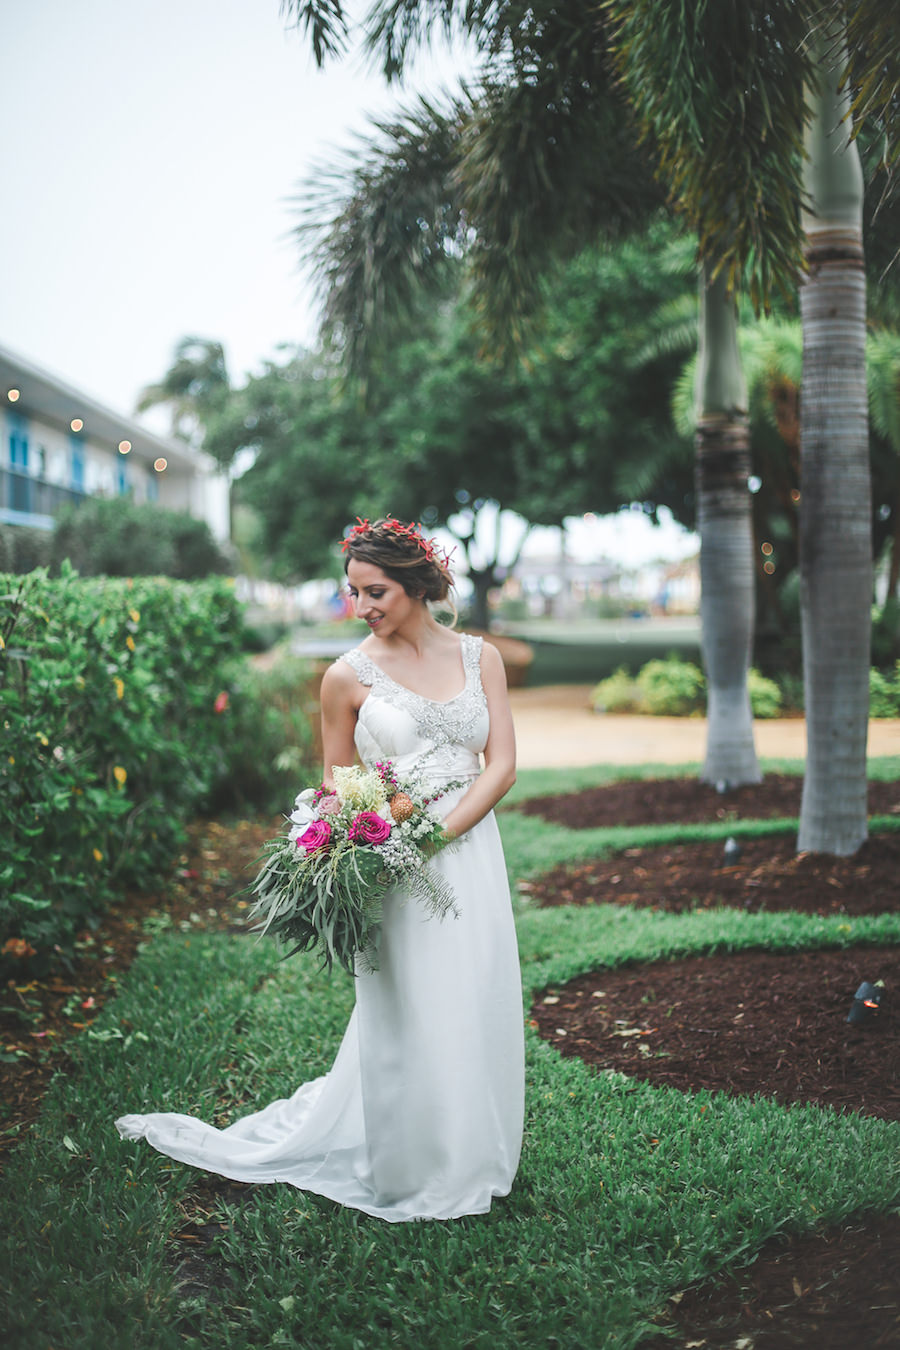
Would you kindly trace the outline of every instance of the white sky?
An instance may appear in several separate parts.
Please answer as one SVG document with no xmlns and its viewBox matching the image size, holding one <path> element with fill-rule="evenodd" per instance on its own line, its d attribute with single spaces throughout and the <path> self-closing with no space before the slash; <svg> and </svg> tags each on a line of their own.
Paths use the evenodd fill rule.
<svg viewBox="0 0 900 1350">
<path fill-rule="evenodd" d="M 191 334 L 222 341 L 235 384 L 278 353 L 279 344 L 312 343 L 317 317 L 311 284 L 298 270 L 290 201 L 307 170 L 366 127 L 367 115 L 392 109 L 398 96 L 356 56 L 317 71 L 302 33 L 285 29 L 278 0 L 30 0 L 26 5 L 4 0 L 0 109 L 4 129 L 0 157 L 6 200 L 0 219 L 0 343 L 120 411 L 131 413 L 141 388 L 164 374 L 179 338 Z M 613 546 L 646 555 L 681 556 L 691 544 L 682 531 L 654 530 L 633 516 L 604 531 Z M 414 87 L 432 92 L 449 82 L 466 57 L 445 53 L 417 64 Z"/>
</svg>

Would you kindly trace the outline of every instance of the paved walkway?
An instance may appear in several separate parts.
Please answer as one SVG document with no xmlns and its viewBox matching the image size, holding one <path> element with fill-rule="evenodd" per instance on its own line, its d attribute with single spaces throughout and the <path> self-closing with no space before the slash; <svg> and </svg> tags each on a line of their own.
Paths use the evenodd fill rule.
<svg viewBox="0 0 900 1350">
<path fill-rule="evenodd" d="M 571 767 L 603 763 L 626 765 L 645 763 L 679 764 L 689 762 L 702 763 L 705 753 L 706 719 L 595 714 L 589 707 L 589 685 L 561 685 L 509 691 L 517 737 L 518 761 L 520 768 Z M 805 758 L 806 728 L 804 719 L 758 720 L 755 724 L 755 744 L 760 757 Z M 871 720 L 868 745 L 869 756 L 900 755 L 900 720 Z"/>
</svg>

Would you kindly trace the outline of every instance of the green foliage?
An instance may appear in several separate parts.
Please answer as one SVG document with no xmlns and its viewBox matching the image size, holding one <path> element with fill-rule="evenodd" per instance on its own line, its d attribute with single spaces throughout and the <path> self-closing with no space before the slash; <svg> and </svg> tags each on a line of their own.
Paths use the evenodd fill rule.
<svg viewBox="0 0 900 1350">
<path fill-rule="evenodd" d="M 150 504 L 137 505 L 126 498 L 109 499 L 89 498 L 78 505 L 64 508 L 57 517 L 52 544 L 52 564 L 57 572 L 65 560 L 82 576 L 170 576 L 185 581 L 228 572 L 229 566 L 206 524 L 185 513 L 172 511 Z"/>
<path fill-rule="evenodd" d="M 619 667 L 613 674 L 597 684 L 592 691 L 590 697 L 592 706 L 597 713 L 623 714 L 634 713 L 640 711 L 640 695 L 634 678 L 625 667 Z"/>
<path fill-rule="evenodd" d="M 553 275 L 544 290 L 542 315 L 518 364 L 497 365 L 472 329 L 459 267 L 439 306 L 420 304 L 413 322 L 369 364 L 364 403 L 333 355 L 301 352 L 249 379 L 207 423 L 204 447 L 224 463 L 243 450 L 253 450 L 255 461 L 234 486 L 238 500 L 258 515 L 274 573 L 285 580 L 331 571 L 335 541 L 355 514 L 370 516 L 388 512 L 451 528 L 472 570 L 493 584 L 497 565 L 508 566 L 510 557 L 498 558 L 476 526 L 479 511 L 488 501 L 535 524 L 553 524 L 589 509 L 601 515 L 638 499 L 652 518 L 659 503 L 673 501 L 681 519 L 691 492 L 691 445 L 671 431 L 669 392 L 681 359 L 669 352 L 641 359 L 659 303 L 690 293 L 685 244 L 669 224 L 658 220 L 641 240 L 581 254 Z"/>
<path fill-rule="evenodd" d="M 311 693 L 312 672 L 307 663 L 284 652 L 271 664 L 260 667 L 248 662 L 233 662 L 227 666 L 227 707 L 219 722 L 222 767 L 207 797 L 210 808 L 218 811 L 239 809 L 285 810 L 297 793 L 298 785 L 315 767 L 316 752 L 313 725 L 320 713 Z"/>
<path fill-rule="evenodd" d="M 782 703 L 782 694 L 778 684 L 762 675 L 754 668 L 749 668 L 747 681 L 752 713 L 756 719 L 775 718 L 780 715 Z"/>
<path fill-rule="evenodd" d="M 594 710 L 601 713 L 645 713 L 653 715 L 681 716 L 703 711 L 705 705 L 706 685 L 703 673 L 698 666 L 671 655 L 665 659 L 647 662 L 634 678 L 625 667 L 621 667 L 611 676 L 596 685 L 590 695 Z M 780 714 L 783 696 L 778 684 L 752 668 L 748 672 L 747 684 L 753 716 L 759 718 L 774 718 Z"/>
<path fill-rule="evenodd" d="M 893 678 L 874 668 L 870 670 L 870 715 L 874 718 L 900 718 L 900 659 L 894 666 Z"/>
<path fill-rule="evenodd" d="M 896 660 L 900 659 L 900 600 L 895 596 L 890 596 L 880 610 L 873 607 L 871 648 L 873 665 L 881 669 L 888 667 Z"/>
<path fill-rule="evenodd" d="M 8 526 L 0 526 L 0 573 L 24 574 L 38 567 L 50 566 L 52 552 L 52 532 L 20 526 Z"/>
<path fill-rule="evenodd" d="M 702 670 L 692 663 L 682 661 L 673 656 L 666 659 L 650 661 L 641 668 L 636 681 L 645 710 L 653 715 L 672 716 L 681 716 L 700 711 L 704 705 L 704 679 Z"/>
<path fill-rule="evenodd" d="M 284 722 L 292 721 L 300 751 L 307 748 L 297 725 L 303 714 L 264 710 L 260 695 L 266 681 L 254 683 L 237 657 L 242 623 L 231 584 L 221 579 L 189 584 L 157 579 L 81 579 L 65 564 L 60 579 L 39 571 L 26 578 L 0 577 L 0 695 L 4 732 L 0 771 L 0 829 L 7 844 L 0 870 L 0 941 L 19 938 L 43 958 L 55 944 L 64 944 L 126 887 L 146 887 L 171 865 L 184 823 L 206 802 L 269 788 L 279 778 L 263 760 L 291 744 Z M 299 769 L 296 762 L 280 778 L 285 788 Z M 254 757 L 256 782 L 247 764 Z"/>
</svg>

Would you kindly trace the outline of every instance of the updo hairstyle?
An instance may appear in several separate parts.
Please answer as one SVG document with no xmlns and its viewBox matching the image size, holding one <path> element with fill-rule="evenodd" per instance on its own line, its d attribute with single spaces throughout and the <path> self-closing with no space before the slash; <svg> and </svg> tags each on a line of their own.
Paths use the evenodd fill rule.
<svg viewBox="0 0 900 1350">
<path fill-rule="evenodd" d="M 447 600 L 454 583 L 447 557 L 434 541 L 425 538 L 417 524 L 404 524 L 393 518 L 383 518 L 372 522 L 359 520 L 343 541 L 342 549 L 345 554 L 344 570 L 345 574 L 351 560 L 367 563 L 377 567 L 401 586 L 410 597 L 436 602 Z"/>
</svg>

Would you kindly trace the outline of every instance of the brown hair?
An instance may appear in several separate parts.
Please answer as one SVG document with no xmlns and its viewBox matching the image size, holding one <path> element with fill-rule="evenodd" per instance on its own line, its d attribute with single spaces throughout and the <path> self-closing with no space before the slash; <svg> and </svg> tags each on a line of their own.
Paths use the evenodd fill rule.
<svg viewBox="0 0 900 1350">
<path fill-rule="evenodd" d="M 406 525 L 392 518 L 383 518 L 372 522 L 359 520 L 343 541 L 342 549 L 345 554 L 345 574 L 352 559 L 376 566 L 399 585 L 412 597 L 437 602 L 446 600 L 454 583 L 447 557 L 433 540 L 426 539 L 415 524 Z"/>
</svg>

